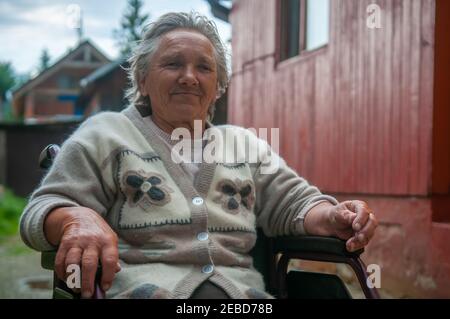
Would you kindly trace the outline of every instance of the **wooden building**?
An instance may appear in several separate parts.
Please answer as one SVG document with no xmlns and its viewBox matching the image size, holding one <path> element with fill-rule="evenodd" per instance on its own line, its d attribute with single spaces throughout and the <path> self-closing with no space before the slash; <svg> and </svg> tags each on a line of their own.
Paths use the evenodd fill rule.
<svg viewBox="0 0 450 319">
<path fill-rule="evenodd" d="M 127 75 L 125 69 L 129 66 L 125 58 L 120 58 L 112 62 L 103 66 L 79 81 L 82 90 L 78 100 L 78 104 L 83 106 L 84 110 L 84 116 L 86 117 L 101 111 L 120 111 L 126 106 L 127 102 L 125 98 L 125 90 L 127 86 Z"/>
<path fill-rule="evenodd" d="M 246 127 L 280 128 L 280 153 L 295 170 L 324 192 L 333 194 L 339 199 L 361 199 L 367 201 L 380 220 L 379 230 L 366 251 L 365 262 L 381 265 L 383 287 L 408 296 L 423 297 L 450 297 L 450 178 L 450 42 L 448 37 L 450 0 L 236 0 L 233 4 L 229 18 L 232 25 L 232 79 L 229 93 L 228 122 Z"/>
<path fill-rule="evenodd" d="M 83 106 L 77 103 L 81 91 L 80 80 L 106 64 L 110 63 L 110 60 L 95 47 L 88 39 L 82 42 L 50 67 L 39 74 L 14 91 L 13 94 L 13 106 L 14 114 L 23 118 L 25 123 L 46 120 L 63 116 L 71 118 L 75 116 L 82 116 L 84 111 Z"/>
</svg>

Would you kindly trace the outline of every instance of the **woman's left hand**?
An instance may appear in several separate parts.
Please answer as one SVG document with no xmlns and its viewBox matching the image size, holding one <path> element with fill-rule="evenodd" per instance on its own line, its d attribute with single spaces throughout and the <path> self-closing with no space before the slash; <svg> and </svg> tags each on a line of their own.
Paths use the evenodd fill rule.
<svg viewBox="0 0 450 319">
<path fill-rule="evenodd" d="M 348 251 L 355 251 L 362 248 L 367 245 L 372 238 L 378 225 L 378 221 L 372 211 L 365 202 L 357 200 L 351 200 L 342 202 L 332 207 L 330 207 L 329 220 L 335 236 L 346 241 L 346 247 Z"/>
</svg>

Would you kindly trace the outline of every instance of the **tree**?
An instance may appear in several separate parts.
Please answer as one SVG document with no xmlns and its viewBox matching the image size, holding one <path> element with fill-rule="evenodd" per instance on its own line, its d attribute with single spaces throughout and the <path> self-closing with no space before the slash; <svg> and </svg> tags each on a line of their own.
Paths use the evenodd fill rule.
<svg viewBox="0 0 450 319">
<path fill-rule="evenodd" d="M 47 69 L 50 65 L 50 59 L 51 59 L 47 49 L 45 47 L 42 51 L 40 58 L 39 71 L 40 72 L 42 72 Z"/>
<path fill-rule="evenodd" d="M 6 92 L 15 84 L 14 73 L 13 69 L 10 62 L 0 62 L 0 104 L 2 103 L 1 102 L 6 100 Z"/>
<path fill-rule="evenodd" d="M 127 7 L 121 20 L 121 27 L 113 32 L 118 44 L 120 51 L 123 56 L 128 56 L 131 52 L 132 48 L 136 41 L 140 40 L 140 36 L 143 29 L 146 23 L 149 18 L 149 14 L 142 14 L 141 12 L 143 4 L 143 1 L 139 0 L 128 0 Z"/>
</svg>

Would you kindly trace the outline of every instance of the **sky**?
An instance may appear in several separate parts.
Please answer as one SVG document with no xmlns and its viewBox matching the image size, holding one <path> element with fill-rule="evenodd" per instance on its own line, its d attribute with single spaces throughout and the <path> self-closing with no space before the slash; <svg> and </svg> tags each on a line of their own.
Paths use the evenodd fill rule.
<svg viewBox="0 0 450 319">
<path fill-rule="evenodd" d="M 47 48 L 53 63 L 66 53 L 68 49 L 75 47 L 78 41 L 76 31 L 73 27 L 77 8 L 82 9 L 84 36 L 92 40 L 97 46 L 108 58 L 113 59 L 117 57 L 119 52 L 112 31 L 119 28 L 120 21 L 127 4 L 127 0 L 0 0 L 0 62 L 11 62 L 16 73 L 21 74 L 35 71 L 39 63 L 43 48 Z M 231 26 L 227 23 L 213 17 L 207 2 L 203 0 L 143 0 L 144 4 L 142 13 L 150 13 L 150 21 L 154 20 L 163 14 L 172 11 L 189 11 L 194 10 L 211 18 L 215 21 L 223 41 L 227 42 L 231 37 Z"/>
</svg>

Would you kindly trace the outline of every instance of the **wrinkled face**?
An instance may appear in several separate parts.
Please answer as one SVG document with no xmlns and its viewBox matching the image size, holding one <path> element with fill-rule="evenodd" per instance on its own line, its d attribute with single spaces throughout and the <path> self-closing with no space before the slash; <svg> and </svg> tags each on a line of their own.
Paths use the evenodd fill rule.
<svg viewBox="0 0 450 319">
<path fill-rule="evenodd" d="M 217 93 L 217 71 L 213 45 L 205 36 L 195 31 L 184 29 L 177 29 L 163 35 L 158 48 L 152 58 L 147 75 L 140 83 L 141 94 L 150 97 L 152 108 L 153 117 L 168 123 L 173 127 L 178 127 L 197 119 L 205 120 L 210 106 L 215 102 Z"/>
</svg>

